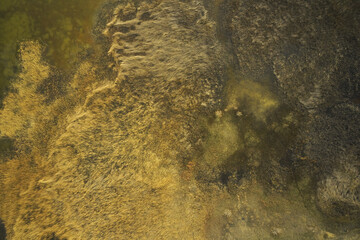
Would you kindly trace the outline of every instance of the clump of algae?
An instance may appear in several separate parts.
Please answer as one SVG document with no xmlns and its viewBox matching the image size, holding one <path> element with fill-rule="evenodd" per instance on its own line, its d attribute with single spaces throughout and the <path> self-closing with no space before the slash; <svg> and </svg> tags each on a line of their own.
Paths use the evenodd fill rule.
<svg viewBox="0 0 360 240">
<path fill-rule="evenodd" d="M 52 93 L 43 88 L 44 82 L 57 85 L 57 80 L 52 74 L 53 68 L 42 59 L 44 50 L 40 43 L 35 41 L 29 41 L 21 44 L 19 50 L 19 54 L 22 65 L 22 71 L 12 85 L 12 91 L 10 91 L 4 100 L 4 108 L 0 110 L 0 133 L 2 138 L 11 139 L 14 143 L 14 154 L 9 162 L 7 159 L 1 159 L 0 170 L 0 183 L 2 190 L 0 197 L 1 218 L 4 219 L 6 224 L 13 224 L 21 219 L 26 219 L 19 210 L 19 206 L 25 206 L 31 201 L 38 201 L 35 199 L 40 199 L 36 191 L 32 190 L 37 186 L 40 179 L 53 175 L 53 163 L 46 160 L 50 147 L 58 135 L 65 129 L 68 113 L 72 111 L 74 106 L 84 100 L 85 88 L 92 86 L 92 82 L 95 78 L 95 70 L 90 63 L 84 62 L 74 76 L 73 85 L 66 89 L 67 95 L 56 95 L 53 101 L 47 101 L 48 95 Z M 53 217 L 44 218 L 47 219 L 43 224 L 48 224 L 52 221 L 54 221 Z M 10 237 L 15 229 L 9 228 L 8 236 Z M 43 209 L 44 214 L 51 211 Z M 89 85 L 85 87 L 82 83 L 85 82 Z M 52 208 L 49 203 L 48 208 Z M 37 205 L 32 207 L 36 209 Z"/>
<path fill-rule="evenodd" d="M 218 117 L 213 123 L 208 126 L 209 136 L 206 142 L 204 157 L 205 161 L 212 166 L 215 167 L 219 166 L 223 162 L 235 152 L 239 149 L 240 145 L 238 134 L 238 129 L 236 125 L 232 121 L 231 116 L 226 116 Z"/>
<path fill-rule="evenodd" d="M 84 61 L 75 75 L 71 86 L 65 88 L 66 94 L 54 93 L 53 89 L 58 87 L 62 79 L 58 79 L 53 74 L 54 69 L 47 63 L 43 61 L 42 57 L 44 53 L 44 49 L 39 42 L 33 41 L 21 43 L 19 51 L 20 58 L 22 65 L 22 71 L 12 85 L 12 89 L 4 100 L 4 107 L 0 112 L 0 125 L 1 135 L 14 139 L 19 142 L 18 147 L 29 145 L 33 150 L 37 148 L 42 148 L 48 144 L 47 141 L 52 134 L 49 133 L 58 131 L 65 115 L 80 101 L 84 101 L 85 88 L 90 89 L 94 80 L 95 71 L 91 64 Z M 53 95 L 54 101 L 48 101 L 49 95 Z"/>
<path fill-rule="evenodd" d="M 221 165 L 232 155 L 236 152 L 242 151 L 246 151 L 246 148 L 258 146 L 263 140 L 257 129 L 252 126 L 251 122 L 259 122 L 260 125 L 266 125 L 268 116 L 272 114 L 279 108 L 280 104 L 279 99 L 270 89 L 267 82 L 264 84 L 249 80 L 241 80 L 232 72 L 228 72 L 229 78 L 224 91 L 224 105 L 223 109 L 219 109 L 215 114 L 215 120 L 206 126 L 208 130 L 208 136 L 206 143 L 204 156 L 205 162 L 209 163 L 213 167 Z"/>
<path fill-rule="evenodd" d="M 0 18 L 0 28 L 2 31 L 0 38 L 0 106 L 2 106 L 1 102 L 9 88 L 13 79 L 16 79 L 17 75 L 21 70 L 20 62 L 16 53 L 19 47 L 19 43 L 33 39 L 38 40 L 46 46 L 45 54 L 49 62 L 57 68 L 68 73 L 72 72 L 74 64 L 79 60 L 79 55 L 83 53 L 94 45 L 91 29 L 93 24 L 93 17 L 99 6 L 104 0 L 55 1 L 51 0 L 47 1 L 37 0 L 32 1 L 20 0 L 15 1 L 9 0 L 2 0 L 0 6 L 1 15 Z"/>
<path fill-rule="evenodd" d="M 225 185 L 229 191 L 235 193 L 244 181 L 249 181 L 256 185 L 261 184 L 265 191 L 276 192 L 283 192 L 290 188 L 294 181 L 291 166 L 285 164 L 288 152 L 295 143 L 302 117 L 300 113 L 289 107 L 273 85 L 275 80 L 268 76 L 257 80 L 243 77 L 234 70 L 227 73 L 228 80 L 224 89 L 222 100 L 222 105 L 206 123 L 207 134 L 204 140 L 203 154 L 194 160 L 199 164 L 198 178 L 213 181 L 218 181 Z"/>
<path fill-rule="evenodd" d="M 17 90 L 10 93 L 4 102 L 5 108 L 1 111 L 0 124 L 0 128 L 3 134 L 9 137 L 14 138 L 20 135 L 29 135 L 22 130 L 27 128 L 30 132 L 37 120 L 43 113 L 43 104 L 44 99 L 42 95 L 37 94 L 37 89 L 41 82 L 49 76 L 49 66 L 41 62 L 41 46 L 37 43 L 32 43 L 28 42 L 21 45 L 20 50 L 23 69 L 22 73 L 20 73 L 18 80 L 13 84 L 13 88 Z"/>
<path fill-rule="evenodd" d="M 225 111 L 233 110 L 237 110 L 241 111 L 240 107 L 247 108 L 248 114 L 252 114 L 256 120 L 260 121 L 265 122 L 267 115 L 275 111 L 279 106 L 279 100 L 277 96 L 269 89 L 269 83 L 265 81 L 266 82 L 257 82 L 246 79 L 244 80 L 240 80 L 233 77 L 227 82 L 226 93 L 226 103 L 227 105 Z"/>
</svg>

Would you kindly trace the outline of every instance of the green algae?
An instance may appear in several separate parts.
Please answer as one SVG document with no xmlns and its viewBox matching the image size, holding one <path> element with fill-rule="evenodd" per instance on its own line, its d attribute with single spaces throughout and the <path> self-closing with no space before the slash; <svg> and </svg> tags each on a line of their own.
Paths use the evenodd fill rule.
<svg viewBox="0 0 360 240">
<path fill-rule="evenodd" d="M 286 152 L 293 143 L 297 136 L 299 127 L 302 123 L 302 115 L 287 105 L 284 101 L 280 93 L 275 90 L 274 83 L 274 79 L 269 76 L 263 76 L 263 79 L 253 79 L 243 76 L 233 68 L 229 67 L 227 74 L 227 80 L 223 95 L 223 104 L 222 108 L 215 112 L 214 120 L 206 125 L 208 135 L 205 141 L 203 158 L 199 161 L 207 162 L 208 166 L 215 167 L 223 166 L 224 171 L 242 171 L 246 169 L 253 169 L 257 171 L 263 169 L 267 170 L 270 168 L 279 167 L 281 160 L 286 157 Z M 272 185 L 277 185 L 276 188 L 280 188 L 284 185 L 286 180 L 272 179 Z M 265 172 L 259 176 L 269 175 L 273 178 L 277 178 L 278 174 Z"/>
</svg>

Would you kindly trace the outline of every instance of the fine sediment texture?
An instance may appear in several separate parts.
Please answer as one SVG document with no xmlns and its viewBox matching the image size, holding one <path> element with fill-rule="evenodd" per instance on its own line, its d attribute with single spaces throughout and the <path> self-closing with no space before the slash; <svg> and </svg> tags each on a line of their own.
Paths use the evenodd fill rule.
<svg viewBox="0 0 360 240">
<path fill-rule="evenodd" d="M 193 154 L 196 143 L 202 137 L 198 130 L 196 116 L 208 111 L 218 105 L 215 101 L 220 89 L 222 50 L 215 37 L 215 24 L 206 18 L 206 11 L 199 2 L 185 3 L 174 1 L 163 1 L 158 3 L 142 4 L 137 8 L 131 4 L 118 6 L 115 10 L 113 19 L 105 29 L 112 41 L 109 53 L 114 59 L 114 68 L 118 73 L 116 80 L 104 80 L 89 88 L 83 101 L 76 99 L 76 88 L 91 76 L 91 66 L 82 65 L 78 75 L 86 75 L 78 82 L 74 81 L 73 88 L 68 90 L 70 101 L 75 101 L 73 109 L 63 120 L 63 128 L 48 140 L 44 152 L 38 151 L 33 163 L 50 171 L 35 177 L 27 185 L 26 189 L 19 191 L 20 196 L 17 217 L 12 221 L 6 217 L 15 213 L 3 214 L 12 231 L 8 235 L 13 239 L 37 239 L 51 237 L 53 233 L 62 238 L 77 239 L 179 239 L 204 238 L 204 226 L 207 210 L 202 201 L 202 196 L 194 183 L 184 181 L 180 170 Z M 12 126 L 2 131 L 5 136 L 30 140 L 38 135 L 38 121 L 45 121 L 43 114 L 54 105 L 44 106 L 42 94 L 36 94 L 39 83 L 48 77 L 48 67 L 40 62 L 38 45 L 30 43 L 22 49 L 24 75 L 20 91 L 9 96 L 2 117 L 2 126 Z M 22 156 L 27 157 L 36 154 L 33 148 Z M 40 143 L 20 143 L 30 148 Z M 22 108 L 11 101 L 28 105 Z M 15 111 L 17 107 L 32 113 Z M 36 62 L 29 61 L 35 56 Z"/>
<path fill-rule="evenodd" d="M 252 76 L 255 81 L 265 73 L 270 71 L 277 85 L 286 96 L 285 100 L 290 104 L 292 109 L 301 110 L 306 116 L 306 122 L 302 124 L 296 148 L 289 151 L 288 157 L 291 161 L 293 170 L 302 178 L 307 175 L 312 177 L 317 184 L 317 205 L 327 218 L 339 217 L 346 221 L 354 222 L 358 221 L 360 216 L 359 199 L 359 182 L 357 177 L 360 155 L 358 148 L 360 136 L 360 129 L 357 122 L 360 110 L 358 105 L 359 89 L 359 54 L 358 56 L 360 35 L 355 30 L 359 25 L 359 15 L 360 7 L 357 2 L 349 1 L 343 2 L 328 0 L 314 2 L 289 0 L 278 2 L 271 2 L 259 0 L 250 2 L 242 1 L 233 1 L 233 14 L 229 21 L 232 31 L 232 39 L 242 74 Z"/>
<path fill-rule="evenodd" d="M 59 82 L 53 69 L 42 57 L 42 46 L 36 42 L 21 43 L 20 52 L 23 70 L 4 101 L 0 114 L 1 141 L 6 143 L 0 157 L 0 216 L 9 239 L 357 239 L 360 215 L 359 142 L 360 137 L 358 95 L 358 55 L 351 52 L 359 50 L 359 35 L 347 22 L 360 25 L 355 13 L 358 6 L 349 0 L 341 4 L 334 0 L 310 2 L 289 0 L 281 2 L 228 0 L 221 1 L 173 0 L 123 1 L 103 9 L 113 11 L 105 26 L 95 29 L 108 39 L 105 43 L 110 60 L 99 54 L 82 60 L 67 87 Z M 104 64 L 114 72 L 104 70 Z"/>
</svg>

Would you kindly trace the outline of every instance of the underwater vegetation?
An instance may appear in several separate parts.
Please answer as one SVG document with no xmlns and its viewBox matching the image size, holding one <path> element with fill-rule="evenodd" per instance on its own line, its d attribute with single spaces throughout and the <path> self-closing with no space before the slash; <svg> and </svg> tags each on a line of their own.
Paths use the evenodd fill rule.
<svg viewBox="0 0 360 240">
<path fill-rule="evenodd" d="M 4 2 L 1 11 L 8 12 L 12 9 L 24 9 L 3 16 L 0 24 L 9 28 L 0 43 L 4 52 L 3 78 L 10 82 L 2 85 L 9 90 L 3 96 L 0 114 L 0 238 L 15 239 L 345 239 L 359 239 L 360 216 L 360 166 L 359 85 L 359 4 L 353 1 L 320 0 L 315 2 L 299 0 L 274 1 L 210 0 L 159 0 L 129 1 L 91 1 L 67 2 L 65 9 L 53 1 Z M 40 10 L 54 14 L 39 14 Z"/>
<path fill-rule="evenodd" d="M 23 0 L 2 0 L 0 6 L 0 28 L 2 33 L 0 39 L 0 49 L 1 53 L 0 58 L 0 99 L 3 99 L 5 90 L 9 88 L 10 81 L 15 78 L 21 69 L 18 59 L 18 48 L 22 41 L 33 40 L 37 40 L 46 45 L 46 58 L 50 62 L 65 75 L 72 71 L 73 64 L 78 60 L 79 54 L 88 51 L 93 42 L 91 35 L 91 30 L 95 12 L 101 3 L 101 0 L 72 1 L 34 0 L 29 1 Z"/>
</svg>

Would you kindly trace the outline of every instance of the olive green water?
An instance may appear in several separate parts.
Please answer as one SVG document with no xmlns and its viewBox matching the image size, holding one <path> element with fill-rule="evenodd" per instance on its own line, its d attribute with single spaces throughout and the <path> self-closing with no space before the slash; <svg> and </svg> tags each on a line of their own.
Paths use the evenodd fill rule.
<svg viewBox="0 0 360 240">
<path fill-rule="evenodd" d="M 81 52 L 83 52 L 90 48 L 93 43 L 91 36 L 91 29 L 97 9 L 104 0 L 64 0 L 60 1 L 52 0 L 1 0 L 0 8 L 0 103 L 6 91 L 9 87 L 12 79 L 14 79 L 19 71 L 18 58 L 17 52 L 20 42 L 28 39 L 37 40 L 46 46 L 46 59 L 59 70 L 63 72 L 69 72 Z"/>
</svg>

